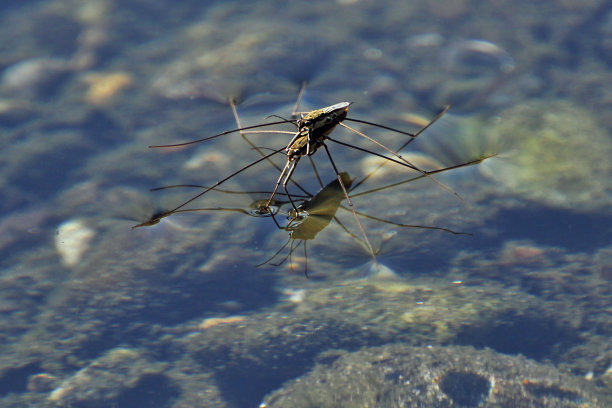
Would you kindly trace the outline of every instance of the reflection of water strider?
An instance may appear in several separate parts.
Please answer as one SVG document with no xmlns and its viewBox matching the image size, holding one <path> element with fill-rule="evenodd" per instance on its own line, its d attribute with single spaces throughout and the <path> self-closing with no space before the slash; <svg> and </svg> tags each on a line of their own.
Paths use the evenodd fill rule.
<svg viewBox="0 0 612 408">
<path fill-rule="evenodd" d="M 353 181 L 346 172 L 342 172 L 339 177 L 320 190 L 316 195 L 298 205 L 296 209 L 289 212 L 289 222 L 284 226 L 279 225 L 274 216 L 272 216 L 278 228 L 289 231 L 289 239 L 269 258 L 258 266 L 264 265 L 274 260 L 284 249 L 291 242 L 288 254 L 282 258 L 279 262 L 273 265 L 277 266 L 289 259 L 290 268 L 292 266 L 291 257 L 294 251 L 299 245 L 303 245 L 305 263 L 304 266 L 304 272 L 307 277 L 308 268 L 307 263 L 308 258 L 306 241 L 314 239 L 318 233 L 324 229 L 334 220 L 348 233 L 360 241 L 362 241 L 342 225 L 335 215 L 346 195 L 345 189 L 350 189 L 351 185 Z M 296 246 L 292 243 L 298 241 Z"/>
<path fill-rule="evenodd" d="M 343 192 L 343 197 L 338 202 L 338 206 L 342 199 L 346 199 L 355 220 L 360 230 L 363 241 L 376 264 L 376 256 L 348 193 L 348 189 L 339 171 L 325 142 L 330 141 L 385 159 L 382 163 L 355 186 L 357 186 L 386 164 L 391 162 L 408 168 L 419 173 L 421 177 L 427 177 L 459 198 L 458 194 L 432 177 L 435 172 L 422 170 L 398 153 L 443 115 L 448 109 L 446 108 L 415 134 L 363 120 L 347 118 L 348 108 L 351 102 L 342 102 L 327 107 L 300 114 L 299 119 L 285 120 L 244 127 L 241 127 L 237 117 L 238 128 L 189 142 L 175 144 L 150 146 L 155 148 L 183 146 L 201 142 L 232 133 L 238 132 L 257 150 L 261 157 L 208 187 L 202 187 L 203 191 L 171 210 L 156 214 L 150 219 L 134 227 L 155 225 L 161 219 L 176 213 L 188 211 L 188 205 L 210 191 L 215 189 L 228 180 L 262 161 L 269 161 L 271 157 L 283 151 L 286 156 L 286 162 L 280 173 L 274 188 L 266 204 L 258 210 L 270 213 L 270 206 L 281 184 L 293 208 L 296 221 L 305 209 L 295 205 L 293 198 L 287 189 L 287 185 L 290 181 L 306 193 L 304 189 L 291 179 L 294 171 L 301 158 L 305 156 L 311 157 L 320 147 L 324 147 L 337 178 L 337 184 Z M 363 133 L 343 123 L 343 121 L 351 121 L 377 127 L 408 136 L 408 140 L 397 149 L 393 150 Z M 245 133 L 288 133 L 294 135 L 285 148 L 274 149 L 271 153 L 265 154 L 245 137 Z M 374 145 L 385 151 L 388 155 L 383 154 L 331 138 L 330 134 L 339 125 L 369 141 Z M 261 130 L 252 130 L 281 123 L 293 123 L 297 128 L 296 132 Z M 483 157 L 473 161 L 464 163 L 458 167 L 481 161 Z M 296 112 L 303 92 L 303 87 L 294 110 Z M 180 186 L 167 186 L 156 190 Z M 235 108 L 232 101 L 230 102 L 235 113 Z"/>
</svg>

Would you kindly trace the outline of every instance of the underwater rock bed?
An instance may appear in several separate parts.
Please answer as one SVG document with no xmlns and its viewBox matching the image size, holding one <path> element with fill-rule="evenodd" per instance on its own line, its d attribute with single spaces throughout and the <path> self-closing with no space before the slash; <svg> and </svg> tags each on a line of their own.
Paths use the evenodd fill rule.
<svg viewBox="0 0 612 408">
<path fill-rule="evenodd" d="M 610 403 L 587 388 L 581 379 L 560 373 L 554 367 L 535 363 L 521 356 L 515 357 L 499 354 L 487 349 L 478 351 L 471 347 L 408 347 L 400 344 L 366 349 L 353 353 L 342 353 L 333 363 L 317 365 L 310 373 L 291 382 L 267 397 L 262 405 L 268 408 L 281 407 L 400 407 L 474 407 L 493 406 L 502 408 L 527 407 L 603 407 Z"/>
</svg>

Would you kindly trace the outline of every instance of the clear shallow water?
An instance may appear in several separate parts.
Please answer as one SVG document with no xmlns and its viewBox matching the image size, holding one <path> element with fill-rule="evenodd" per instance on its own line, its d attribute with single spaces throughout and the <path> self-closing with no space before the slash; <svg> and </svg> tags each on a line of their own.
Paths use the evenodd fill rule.
<svg viewBox="0 0 612 408">
<path fill-rule="evenodd" d="M 576 6 L 559 2 L 479 5 L 456 1 L 441 10 L 436 3 L 327 2 L 292 6 L 270 1 L 247 7 L 240 3 L 173 3 L 45 1 L 21 3 L 3 10 L 0 95 L 2 217 L 0 221 L 2 349 L 0 369 L 2 406 L 254 406 L 283 383 L 306 374 L 331 348 L 350 350 L 399 342 L 412 346 L 461 344 L 553 363 L 555 370 L 592 378 L 599 394 L 610 391 L 610 226 L 610 120 L 606 112 L 609 77 L 609 6 L 595 2 Z M 360 217 L 380 264 L 396 275 L 383 281 L 372 272 L 372 262 L 351 213 L 339 208 L 336 220 L 306 244 L 309 279 L 305 279 L 303 246 L 293 252 L 294 267 L 271 265 L 286 256 L 288 246 L 268 265 L 256 267 L 274 255 L 290 237 L 269 219 L 246 216 L 250 204 L 268 194 L 209 193 L 193 206 L 212 210 L 173 216 L 153 227 L 131 230 L 132 226 L 193 196 L 193 188 L 148 192 L 149 188 L 180 183 L 209 185 L 260 156 L 236 133 L 185 149 L 151 150 L 146 146 L 190 140 L 236 127 L 227 99 L 236 98 L 242 125 L 259 123 L 271 113 L 289 117 L 302 81 L 307 82 L 301 108 L 311 109 L 352 100 L 349 116 L 413 131 L 451 102 L 451 111 L 409 147 L 424 166 L 450 166 L 491 153 L 499 155 L 480 164 L 435 177 L 458 193 L 464 202 L 430 180 L 420 180 L 385 191 L 361 196 L 357 193 L 406 178 L 406 170 L 396 168 L 352 191 L 357 211 L 398 223 L 437 226 L 472 234 L 467 236 L 399 226 Z M 279 173 L 269 163 L 260 163 L 222 186 L 233 191 L 271 191 Z M 371 165 L 364 153 L 329 145 L 340 170 L 359 180 Z M 293 177 L 313 195 L 320 188 L 307 161 L 303 159 Z M 256 147 L 281 148 L 289 135 L 250 135 Z M 404 142 L 399 135 L 374 128 L 355 126 L 392 147 Z M 335 177 L 322 151 L 314 157 L 324 185 Z M 569 380 L 539 373 L 531 379 L 574 391 Z M 585 397 L 548 391 L 537 394 L 571 404 Z M 340 128 L 335 137 L 366 147 L 368 143 Z"/>
</svg>

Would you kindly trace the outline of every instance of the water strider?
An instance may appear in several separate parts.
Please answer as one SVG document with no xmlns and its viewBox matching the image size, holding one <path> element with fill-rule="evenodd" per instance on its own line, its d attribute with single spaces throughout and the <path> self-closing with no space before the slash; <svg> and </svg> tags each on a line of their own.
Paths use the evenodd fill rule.
<svg viewBox="0 0 612 408">
<path fill-rule="evenodd" d="M 163 218 L 179 212 L 191 211 L 186 206 L 212 190 L 217 190 L 221 184 L 263 161 L 270 161 L 271 157 L 282 152 L 287 159 L 282 169 L 273 164 L 280 172 L 273 190 L 266 203 L 257 210 L 263 213 L 271 213 L 270 208 L 281 184 L 295 215 L 294 220 L 308 215 L 308 209 L 303 206 L 297 206 L 287 188 L 288 183 L 292 182 L 302 190 L 307 192 L 293 180 L 292 176 L 298 164 L 303 157 L 310 157 L 323 147 L 334 170 L 336 178 L 360 231 L 365 245 L 376 264 L 376 255 L 350 198 L 348 188 L 334 161 L 326 142 L 329 141 L 382 158 L 386 161 L 382 163 L 355 186 L 362 183 L 381 167 L 388 163 L 395 163 L 420 173 L 419 178 L 427 177 L 443 188 L 462 200 L 460 196 L 451 189 L 438 181 L 432 176 L 436 171 L 424 171 L 403 157 L 399 152 L 442 116 L 448 110 L 448 106 L 416 133 L 412 133 L 367 121 L 347 117 L 350 102 L 342 102 L 322 108 L 299 114 L 299 119 L 283 120 L 242 127 L 237 116 L 234 103 L 230 100 L 238 127 L 221 133 L 188 142 L 173 144 L 149 146 L 151 148 L 158 148 L 184 146 L 207 141 L 222 136 L 238 132 L 259 153 L 261 157 L 218 181 L 211 186 L 203 187 L 203 191 L 170 210 L 156 214 L 148 220 L 132 228 L 154 225 Z M 409 137 L 400 147 L 394 150 L 342 122 L 351 121 L 388 130 Z M 284 147 L 274 149 L 265 155 L 261 148 L 255 146 L 244 134 L 248 133 L 288 133 L 292 135 L 290 142 Z M 369 141 L 374 145 L 386 151 L 389 155 L 383 154 L 332 138 L 331 133 L 337 126 L 341 126 Z M 298 129 L 294 132 L 275 130 L 261 130 L 261 128 L 291 122 Z M 294 111 L 295 116 L 303 93 L 304 87 L 302 87 Z M 482 161 L 483 157 L 454 167 L 459 167 Z M 155 190 L 180 186 L 166 186 Z M 320 179 L 315 167 L 315 173 L 321 185 Z"/>
</svg>

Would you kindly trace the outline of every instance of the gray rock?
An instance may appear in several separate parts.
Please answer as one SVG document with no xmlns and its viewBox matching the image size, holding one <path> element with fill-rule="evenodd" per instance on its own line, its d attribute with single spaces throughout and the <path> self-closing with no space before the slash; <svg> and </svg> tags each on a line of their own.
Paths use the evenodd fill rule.
<svg viewBox="0 0 612 408">
<path fill-rule="evenodd" d="M 389 346 L 365 349 L 354 353 L 346 353 L 329 365 L 319 364 L 308 374 L 289 383 L 267 397 L 261 406 L 270 408 L 279 407 L 352 407 L 409 407 L 432 408 L 461 407 L 508 407 L 600 407 L 609 406 L 610 401 L 585 385 L 586 381 L 561 373 L 553 367 L 536 363 L 521 356 L 510 356 L 497 353 L 488 349 L 478 350 L 471 347 L 409 347 L 398 344 Z"/>
</svg>

